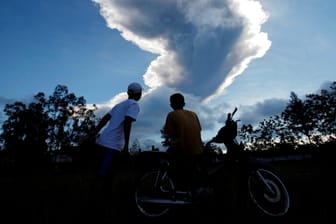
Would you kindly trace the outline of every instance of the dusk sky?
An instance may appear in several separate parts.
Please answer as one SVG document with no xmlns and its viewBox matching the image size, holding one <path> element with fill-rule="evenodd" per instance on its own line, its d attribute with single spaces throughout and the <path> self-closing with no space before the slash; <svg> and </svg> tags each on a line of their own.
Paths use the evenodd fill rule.
<svg viewBox="0 0 336 224">
<path fill-rule="evenodd" d="M 127 85 L 135 81 L 141 83 L 144 88 L 143 98 L 139 101 L 141 110 L 132 132 L 132 139 L 137 138 L 144 147 L 161 141 L 160 132 L 166 115 L 171 109 L 169 105 L 169 96 L 175 92 L 184 93 L 186 100 L 186 108 L 194 111 L 199 115 L 203 129 L 202 137 L 205 142 L 214 136 L 224 122 L 227 113 L 238 107 L 237 118 L 241 120 L 240 124 L 257 124 L 265 118 L 283 112 L 292 91 L 302 98 L 308 93 L 317 93 L 322 88 L 326 88 L 332 81 L 336 81 L 334 56 L 336 35 L 334 22 L 335 18 L 336 0 L 258 0 L 137 0 L 12 0 L 1 1 L 0 17 L 0 121 L 6 119 L 2 109 L 5 104 L 17 101 L 30 102 L 35 94 L 42 92 L 49 96 L 58 84 L 66 85 L 70 91 L 85 98 L 88 104 L 98 104 L 97 116 L 101 116 L 118 101 L 125 98 Z"/>
</svg>

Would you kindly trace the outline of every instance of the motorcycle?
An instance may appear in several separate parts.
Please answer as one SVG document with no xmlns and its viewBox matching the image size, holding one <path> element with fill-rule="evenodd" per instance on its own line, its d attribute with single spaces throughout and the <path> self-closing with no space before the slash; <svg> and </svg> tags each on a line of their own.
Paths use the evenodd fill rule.
<svg viewBox="0 0 336 224">
<path fill-rule="evenodd" d="M 288 211 L 290 204 L 289 194 L 284 183 L 271 166 L 254 157 L 247 151 L 242 143 L 238 143 L 236 139 L 237 133 L 237 124 L 238 120 L 233 120 L 233 115 L 237 112 L 237 107 L 233 112 L 228 114 L 225 126 L 220 129 L 215 137 L 205 144 L 204 152 L 197 160 L 195 168 L 196 174 L 199 178 L 196 185 L 186 187 L 186 184 L 180 183 L 176 177 L 176 172 L 172 172 L 172 160 L 166 152 L 153 152 L 152 154 L 158 153 L 152 158 L 156 163 L 148 169 L 141 175 L 136 183 L 134 197 L 136 208 L 139 214 L 144 217 L 153 218 L 158 218 L 167 216 L 175 209 L 181 209 L 190 206 L 214 203 L 217 208 L 229 201 L 229 197 L 234 195 L 241 209 L 244 205 L 247 209 L 269 217 L 280 217 L 285 215 Z M 227 153 L 222 153 L 213 147 L 213 143 L 224 143 L 227 149 Z"/>
</svg>

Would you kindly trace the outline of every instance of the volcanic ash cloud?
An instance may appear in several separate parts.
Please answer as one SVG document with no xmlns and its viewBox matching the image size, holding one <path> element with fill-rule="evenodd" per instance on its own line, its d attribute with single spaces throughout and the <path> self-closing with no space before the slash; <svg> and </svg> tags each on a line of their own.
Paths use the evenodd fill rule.
<svg viewBox="0 0 336 224">
<path fill-rule="evenodd" d="M 100 6 L 100 12 L 107 22 L 108 27 L 118 30 L 125 39 L 135 44 L 144 50 L 159 55 L 156 59 L 152 61 L 143 76 L 145 84 L 151 88 L 163 86 L 180 90 L 197 96 L 204 100 L 210 99 L 219 94 L 239 76 L 253 59 L 262 57 L 270 47 L 271 43 L 266 33 L 261 32 L 261 25 L 267 21 L 268 16 L 258 1 L 250 0 L 192 0 L 144 0 L 140 1 L 128 0 L 92 0 Z"/>
</svg>

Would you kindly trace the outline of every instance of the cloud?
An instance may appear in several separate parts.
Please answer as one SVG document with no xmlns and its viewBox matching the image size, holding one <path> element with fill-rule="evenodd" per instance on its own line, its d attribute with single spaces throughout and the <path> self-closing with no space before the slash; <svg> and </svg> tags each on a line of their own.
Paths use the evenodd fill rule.
<svg viewBox="0 0 336 224">
<path fill-rule="evenodd" d="M 244 106 L 240 109 L 239 114 L 239 118 L 242 122 L 244 124 L 250 124 L 254 126 L 256 126 L 265 119 L 267 119 L 271 117 L 271 116 L 280 115 L 285 109 L 289 101 L 289 99 L 278 99 L 272 98 L 274 99 L 268 99 L 261 102 L 259 102 L 251 106 Z"/>
<path fill-rule="evenodd" d="M 132 131 L 131 139 L 141 139 L 140 143 L 146 149 L 156 142 L 155 146 L 160 148 L 161 136 L 160 131 L 165 121 L 165 116 L 171 109 L 169 105 L 169 96 L 175 92 L 181 92 L 185 96 L 186 104 L 185 108 L 195 111 L 198 115 L 203 129 L 202 134 L 203 140 L 207 140 L 224 123 L 226 116 L 231 107 L 225 103 L 215 105 L 208 102 L 222 94 L 225 88 L 231 84 L 248 66 L 252 60 L 263 56 L 272 45 L 266 33 L 261 32 L 261 25 L 267 21 L 268 16 L 258 1 L 248 0 L 147 0 L 140 1 L 128 0 L 91 0 L 100 7 L 100 13 L 104 18 L 109 28 L 118 30 L 124 39 L 133 43 L 143 50 L 153 53 L 158 56 L 150 64 L 143 76 L 144 83 L 148 86 L 139 102 L 141 111 Z M 126 96 L 121 94 L 111 100 L 101 107 L 105 111 Z"/>
<path fill-rule="evenodd" d="M 125 39 L 135 44 L 144 50 L 158 55 L 156 59 L 152 61 L 143 76 L 145 84 L 151 88 L 155 88 L 164 86 L 200 97 L 204 101 L 217 96 L 241 74 L 252 60 L 263 56 L 271 45 L 266 33 L 261 32 L 261 25 L 267 21 L 268 16 L 258 1 L 250 0 L 197 0 L 193 1 L 185 0 L 170 0 L 166 1 L 150 0 L 137 1 L 127 0 L 120 1 L 116 0 L 91 0 L 100 6 L 100 13 L 105 19 L 108 27 L 118 30 Z"/>
</svg>

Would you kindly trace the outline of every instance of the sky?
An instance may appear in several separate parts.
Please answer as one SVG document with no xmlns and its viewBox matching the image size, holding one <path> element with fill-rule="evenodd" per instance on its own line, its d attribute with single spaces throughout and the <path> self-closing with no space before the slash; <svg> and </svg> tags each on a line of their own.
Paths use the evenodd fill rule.
<svg viewBox="0 0 336 224">
<path fill-rule="evenodd" d="M 264 119 L 282 112 L 289 101 L 291 92 L 295 92 L 301 98 L 310 93 L 317 93 L 336 79 L 335 71 L 336 65 L 334 58 L 336 33 L 334 24 L 336 0 L 261 0 L 257 1 L 251 0 L 122 0 L 12 0 L 0 1 L 0 122 L 6 119 L 2 109 L 5 104 L 21 101 L 29 103 L 37 92 L 44 92 L 47 96 L 51 95 L 57 85 L 66 85 L 70 91 L 85 98 L 88 104 L 98 105 L 97 117 L 101 116 L 110 108 L 126 96 L 127 85 L 132 82 L 139 82 L 144 88 L 143 98 L 139 101 L 140 113 L 131 133 L 131 141 L 138 139 L 144 150 L 154 144 L 159 147 L 161 139 L 160 131 L 164 123 L 166 114 L 171 111 L 169 104 L 169 97 L 172 93 L 179 92 L 184 94 L 186 103 L 185 109 L 193 110 L 198 114 L 202 127 L 202 140 L 206 141 L 213 137 L 224 123 L 227 113 L 238 107 L 236 118 L 240 120 L 240 124 L 252 124 L 256 125 Z"/>
</svg>

